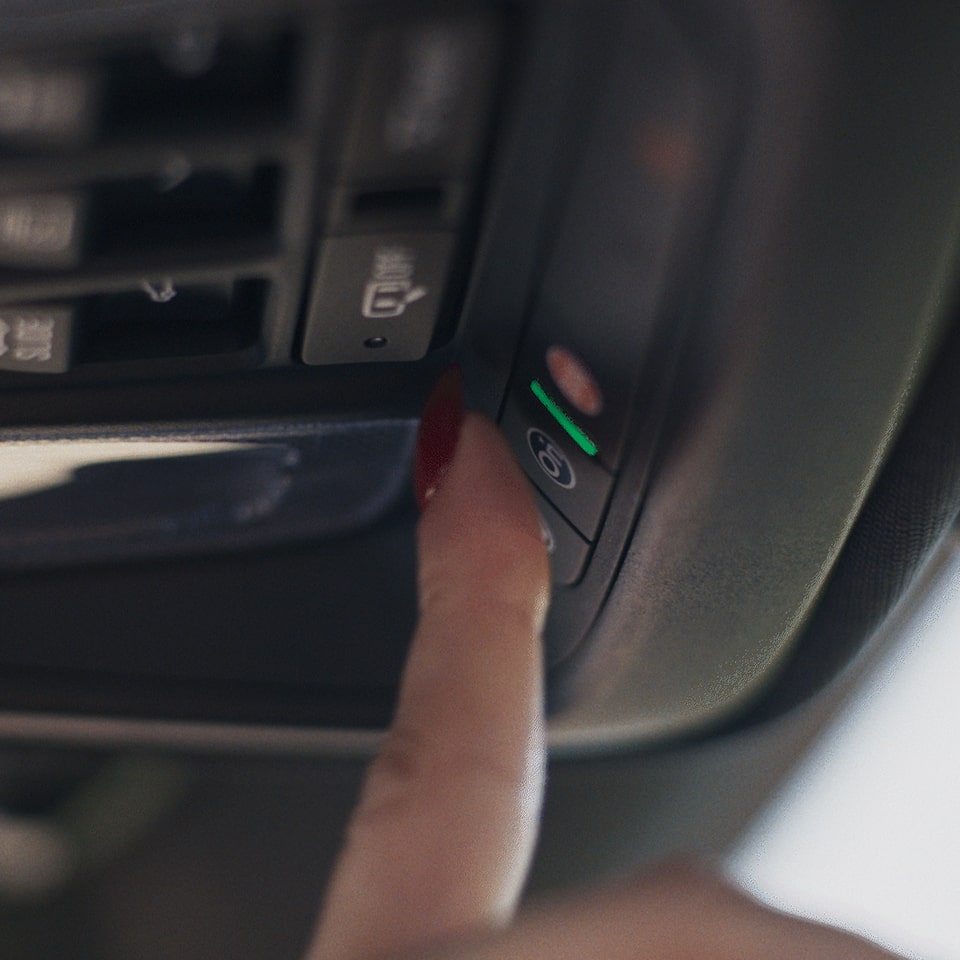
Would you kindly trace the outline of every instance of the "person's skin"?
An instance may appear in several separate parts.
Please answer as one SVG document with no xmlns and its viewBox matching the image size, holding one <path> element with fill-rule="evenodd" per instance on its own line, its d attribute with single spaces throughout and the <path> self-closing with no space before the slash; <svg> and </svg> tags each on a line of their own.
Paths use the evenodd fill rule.
<svg viewBox="0 0 960 960">
<path fill-rule="evenodd" d="M 462 415 L 462 390 L 456 373 L 446 374 L 427 407 L 418 458 L 420 620 L 409 655 L 394 723 L 368 775 L 327 894 L 308 960 L 440 960 L 770 960 L 880 960 L 891 955 L 851 935 L 771 912 L 695 865 L 672 863 L 616 885 L 538 909 L 512 923 L 536 838 L 545 769 L 541 634 L 550 589 L 548 564 L 531 489 L 495 426 L 477 414 Z"/>
</svg>

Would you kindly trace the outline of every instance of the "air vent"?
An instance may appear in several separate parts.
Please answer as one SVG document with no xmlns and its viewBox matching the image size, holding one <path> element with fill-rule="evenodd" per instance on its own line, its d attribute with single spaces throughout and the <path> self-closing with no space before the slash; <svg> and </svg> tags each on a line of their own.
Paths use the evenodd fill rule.
<svg viewBox="0 0 960 960">
<path fill-rule="evenodd" d="M 265 301 L 265 285 L 262 281 L 246 280 L 216 283 L 196 283 L 179 286 L 169 277 L 151 282 L 145 281 L 141 289 L 93 296 L 80 301 L 77 312 L 79 326 L 75 362 L 79 364 L 184 357 L 241 351 L 256 344 L 260 318 Z"/>
<path fill-rule="evenodd" d="M 88 218 L 87 241 L 91 257 L 137 257 L 167 250 L 187 248 L 192 249 L 260 240 L 267 243 L 271 240 L 277 216 L 279 192 L 279 169 L 274 166 L 262 166 L 251 170 L 231 171 L 204 169 L 193 172 L 185 160 L 183 170 L 97 184 L 91 191 Z"/>
<path fill-rule="evenodd" d="M 40 386 L 173 376 L 260 366 L 417 363 L 447 337 L 464 290 L 479 220 L 479 197 L 500 70 L 503 25 L 496 13 L 429 13 L 381 23 L 349 18 L 325 20 L 322 13 L 254 20 L 185 16 L 179 26 L 147 27 L 11 59 L 0 68 L 0 313 L 8 329 L 0 342 L 0 388 L 18 389 L 25 375 L 56 374 L 35 381 Z M 208 365 L 190 360 L 221 355 Z"/>
</svg>

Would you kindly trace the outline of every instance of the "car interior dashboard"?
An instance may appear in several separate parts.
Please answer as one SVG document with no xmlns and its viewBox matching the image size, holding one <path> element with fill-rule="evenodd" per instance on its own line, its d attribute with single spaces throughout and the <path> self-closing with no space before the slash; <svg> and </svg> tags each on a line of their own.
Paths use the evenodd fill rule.
<svg viewBox="0 0 960 960">
<path fill-rule="evenodd" d="M 923 585 L 960 510 L 956 296 L 960 165 L 960 8 L 953 3 L 819 0 L 393 0 L 8 0 L 0 12 L 0 811 L 29 822 L 96 823 L 94 797 L 130 826 L 129 841 L 77 847 L 76 871 L 33 899 L 0 895 L 0 915 L 32 959 L 61 942 L 104 960 L 169 955 L 165 919 L 191 890 L 198 956 L 295 956 L 363 766 L 388 723 L 416 611 L 412 460 L 420 411 L 436 378 L 453 362 L 463 368 L 469 404 L 498 423 L 537 494 L 554 582 L 544 650 L 553 767 L 533 889 L 571 885 L 681 848 L 711 855 L 730 842 L 851 688 L 894 613 Z"/>
</svg>

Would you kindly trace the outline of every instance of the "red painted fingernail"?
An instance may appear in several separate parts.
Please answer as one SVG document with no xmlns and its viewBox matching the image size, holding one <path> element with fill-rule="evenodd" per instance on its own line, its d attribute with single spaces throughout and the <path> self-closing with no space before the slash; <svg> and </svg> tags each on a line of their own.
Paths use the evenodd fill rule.
<svg viewBox="0 0 960 960">
<path fill-rule="evenodd" d="M 464 392 L 462 371 L 458 365 L 452 365 L 440 376 L 427 401 L 421 420 L 417 441 L 414 471 L 414 483 L 417 503 L 421 513 L 435 494 L 448 470 L 456 448 L 464 416 Z"/>
</svg>

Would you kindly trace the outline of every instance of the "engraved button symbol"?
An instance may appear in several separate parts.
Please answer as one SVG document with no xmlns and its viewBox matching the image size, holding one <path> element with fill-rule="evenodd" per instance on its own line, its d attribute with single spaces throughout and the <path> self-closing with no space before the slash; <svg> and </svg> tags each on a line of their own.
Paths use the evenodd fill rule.
<svg viewBox="0 0 960 960">
<path fill-rule="evenodd" d="M 385 246 L 375 250 L 370 276 L 365 286 L 361 309 L 362 317 L 369 319 L 394 319 L 402 316 L 409 305 L 428 296 L 428 288 L 413 283 L 416 264 L 416 253 L 412 248 L 401 246 Z"/>
<path fill-rule="evenodd" d="M 69 368 L 74 317 L 74 308 L 66 304 L 0 306 L 0 371 L 11 371 L 25 373 L 63 373 Z"/>
<path fill-rule="evenodd" d="M 51 317 L 33 316 L 17 317 L 14 324 L 16 345 L 13 358 L 22 362 L 35 361 L 39 363 L 47 363 L 52 360 L 55 330 L 55 319 Z"/>
<path fill-rule="evenodd" d="M 555 483 L 566 489 L 573 489 L 576 485 L 576 477 L 572 466 L 561 448 L 544 432 L 536 428 L 530 428 L 527 433 L 527 439 L 528 445 L 534 457 L 541 468 Z"/>
</svg>

